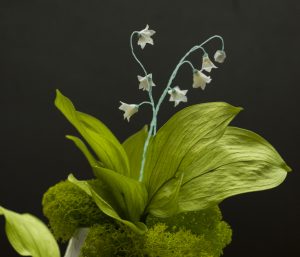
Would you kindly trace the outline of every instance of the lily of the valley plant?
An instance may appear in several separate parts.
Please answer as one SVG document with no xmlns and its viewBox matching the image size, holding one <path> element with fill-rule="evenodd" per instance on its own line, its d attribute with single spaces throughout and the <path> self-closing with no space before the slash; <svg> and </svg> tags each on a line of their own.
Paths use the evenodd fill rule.
<svg viewBox="0 0 300 257">
<path fill-rule="evenodd" d="M 153 110 L 150 123 L 121 143 L 109 129 L 100 121 L 92 116 L 76 110 L 71 101 L 57 90 L 55 105 L 77 130 L 82 137 L 68 136 L 85 156 L 97 180 L 89 181 L 78 180 L 71 173 L 67 179 L 91 197 L 103 214 L 132 229 L 136 233 L 142 235 L 147 231 L 146 218 L 150 215 L 160 218 L 166 218 L 182 213 L 203 210 L 215 205 L 228 197 L 247 192 L 269 189 L 277 186 L 282 183 L 290 169 L 274 148 L 265 140 L 254 132 L 228 125 L 242 109 L 223 102 L 202 103 L 189 106 L 178 112 L 167 121 L 161 128 L 157 129 L 157 118 L 161 105 L 166 98 L 176 107 L 179 103 L 184 104 L 188 101 L 188 93 L 201 93 L 212 80 L 210 73 L 218 67 L 213 61 L 221 65 L 226 58 L 223 37 L 216 35 L 193 47 L 182 57 L 172 73 L 168 82 L 164 86 L 154 83 L 152 73 L 147 71 L 133 49 L 136 42 L 142 49 L 154 44 L 152 36 L 156 33 L 147 26 L 144 30 L 132 32 L 130 39 L 131 52 L 141 69 L 137 76 L 136 85 L 129 85 L 141 90 L 149 99 L 138 103 L 129 103 L 121 102 L 119 109 L 124 112 L 124 118 L 132 122 L 132 116 L 141 111 L 141 107 L 149 107 Z M 18 216 L 3 208 L 0 211 L 8 220 L 7 234 L 14 248 L 21 254 L 25 255 L 53 257 L 59 256 L 58 250 L 50 244 L 52 251 L 41 248 L 38 254 L 33 247 L 47 247 L 41 241 L 53 242 L 48 231 L 30 217 Z M 181 67 L 186 64 L 191 68 L 191 80 L 188 84 L 176 85 L 173 81 Z M 220 40 L 220 48 L 215 52 L 212 60 L 204 48 L 211 40 Z M 198 62 L 193 64 L 188 59 L 191 54 L 199 54 Z M 159 99 L 153 99 L 153 89 L 163 91 Z M 20 232 L 17 222 L 27 226 L 27 220 L 31 225 Z M 40 234 L 33 233 L 40 228 Z M 39 241 L 34 245 L 32 241 Z M 24 241 L 21 245 L 18 240 Z"/>
</svg>

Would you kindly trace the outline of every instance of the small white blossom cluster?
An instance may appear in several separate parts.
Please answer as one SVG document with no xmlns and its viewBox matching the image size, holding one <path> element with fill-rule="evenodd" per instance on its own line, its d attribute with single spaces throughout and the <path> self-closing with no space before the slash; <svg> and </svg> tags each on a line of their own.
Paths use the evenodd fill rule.
<svg viewBox="0 0 300 257">
<path fill-rule="evenodd" d="M 195 69 L 191 62 L 187 61 L 183 58 L 174 71 L 168 84 L 156 107 L 152 97 L 152 87 L 156 86 L 153 81 L 151 73 L 147 73 L 144 67 L 141 63 L 137 58 L 133 50 L 132 43 L 132 36 L 136 34 L 138 36 L 138 40 L 137 44 L 141 46 L 143 50 L 147 44 L 153 45 L 154 43 L 152 36 L 157 32 L 149 29 L 149 25 L 146 25 L 145 29 L 138 31 L 133 32 L 131 39 L 131 47 L 132 53 L 134 57 L 140 65 L 146 75 L 142 76 L 138 75 L 137 77 L 139 84 L 139 89 L 144 91 L 148 91 L 151 102 L 143 102 L 140 104 L 129 104 L 121 102 L 120 110 L 124 111 L 124 119 L 130 121 L 130 117 L 138 111 L 140 106 L 146 103 L 152 105 L 153 109 L 153 118 L 156 123 L 156 117 L 160 103 L 164 98 L 166 94 L 170 95 L 169 101 L 174 102 L 174 106 L 176 106 L 181 102 L 187 102 L 187 95 L 188 90 L 181 90 L 178 86 L 172 87 L 170 85 L 173 79 L 176 75 L 179 68 L 182 64 L 187 63 L 192 67 L 193 71 L 193 88 L 200 88 L 203 90 L 205 89 L 207 84 L 211 82 L 212 78 L 203 72 L 209 73 L 217 67 L 210 59 L 203 47 L 204 44 L 208 42 L 212 39 L 216 37 L 220 38 L 222 41 L 222 50 L 217 50 L 214 55 L 214 61 L 218 63 L 223 63 L 226 57 L 226 53 L 224 51 L 223 39 L 219 36 L 214 36 L 209 39 L 200 45 L 195 47 L 190 50 L 187 55 L 196 49 L 202 49 L 204 53 L 202 59 L 202 65 L 201 70 Z"/>
</svg>

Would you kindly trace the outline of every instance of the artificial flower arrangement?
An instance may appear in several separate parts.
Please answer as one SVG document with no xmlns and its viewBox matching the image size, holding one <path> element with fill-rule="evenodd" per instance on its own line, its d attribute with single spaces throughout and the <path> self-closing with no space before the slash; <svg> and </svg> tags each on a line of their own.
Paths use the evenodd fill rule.
<svg viewBox="0 0 300 257">
<path fill-rule="evenodd" d="M 49 220 L 50 229 L 35 217 L 29 214 L 20 214 L 1 207 L 0 212 L 6 219 L 6 233 L 11 244 L 20 255 L 38 257 L 60 257 L 60 252 L 57 241 L 65 242 L 69 241 L 65 257 L 110 257 L 114 256 L 135 257 L 219 257 L 223 249 L 231 240 L 231 228 L 222 218 L 218 204 L 227 197 L 247 192 L 263 190 L 275 187 L 283 182 L 290 169 L 272 146 L 265 140 L 253 132 L 228 125 L 242 109 L 223 102 L 216 102 L 192 105 L 178 112 L 165 123 L 161 128 L 157 129 L 157 116 L 164 99 L 169 95 L 169 99 L 176 106 L 182 102 L 187 102 L 187 91 L 173 85 L 173 81 L 182 65 L 189 65 L 193 73 L 193 88 L 203 90 L 212 79 L 206 74 L 216 68 L 205 49 L 205 45 L 212 40 L 220 40 L 222 47 L 214 55 L 215 62 L 223 63 L 226 57 L 223 38 L 216 35 L 193 47 L 180 59 L 157 103 L 153 98 L 152 91 L 155 85 L 151 73 L 148 73 L 134 51 L 133 42 L 136 36 L 142 49 L 148 44 L 153 44 L 154 31 L 147 25 L 145 29 L 132 32 L 130 39 L 132 55 L 143 71 L 143 76 L 138 75 L 139 88 L 147 93 L 149 100 L 136 104 L 121 103 L 119 109 L 124 111 L 124 119 L 129 120 L 143 105 L 149 105 L 153 114 L 150 124 L 131 136 L 121 144 L 111 131 L 99 120 L 87 114 L 77 111 L 71 101 L 57 90 L 55 105 L 82 136 L 85 142 L 74 136 L 68 136 L 85 156 L 91 167 L 95 177 L 85 181 L 79 180 L 70 174 L 67 179 L 53 186 L 45 193 L 42 201 L 44 214 Z M 202 67 L 199 71 L 188 59 L 189 55 L 198 50 L 202 51 Z"/>
</svg>

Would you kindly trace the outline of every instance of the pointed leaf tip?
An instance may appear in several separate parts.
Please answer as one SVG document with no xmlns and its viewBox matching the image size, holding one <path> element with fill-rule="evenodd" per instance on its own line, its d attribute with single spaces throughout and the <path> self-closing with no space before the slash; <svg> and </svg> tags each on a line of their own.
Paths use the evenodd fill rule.
<svg viewBox="0 0 300 257">
<path fill-rule="evenodd" d="M 56 91 L 56 98 L 61 95 L 62 95 L 60 91 L 58 90 L 60 89 L 56 89 L 55 93 Z"/>
<path fill-rule="evenodd" d="M 236 107 L 238 110 L 238 112 L 243 111 L 245 109 L 242 107 Z"/>
<path fill-rule="evenodd" d="M 282 168 L 285 170 L 287 171 L 285 172 L 292 172 L 292 168 L 285 163 L 284 163 Z"/>
<path fill-rule="evenodd" d="M 239 106 L 233 106 L 231 105 L 233 109 L 233 113 L 236 113 L 237 114 L 244 110 L 244 108 Z"/>
</svg>

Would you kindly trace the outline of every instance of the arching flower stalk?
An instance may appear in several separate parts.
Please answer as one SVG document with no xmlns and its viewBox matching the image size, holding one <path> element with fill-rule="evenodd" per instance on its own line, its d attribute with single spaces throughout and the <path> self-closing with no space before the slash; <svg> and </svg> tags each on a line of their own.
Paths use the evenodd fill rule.
<svg viewBox="0 0 300 257">
<path fill-rule="evenodd" d="M 137 43 L 143 50 L 147 44 L 155 45 L 152 37 L 156 32 L 153 30 L 149 30 L 149 25 L 146 25 L 146 28 L 140 31 L 135 31 L 131 34 L 130 41 L 130 45 L 132 54 L 144 73 L 144 76 L 137 75 L 139 83 L 139 89 L 141 89 L 148 92 L 149 102 L 152 107 L 152 120 L 151 120 L 147 138 L 144 145 L 143 156 L 140 171 L 139 181 L 143 180 L 147 150 L 151 137 L 156 135 L 157 127 L 157 118 L 160 106 L 168 93 L 170 97 L 169 101 L 174 101 L 175 103 L 174 108 L 181 102 L 187 102 L 187 98 L 186 94 L 188 90 L 180 90 L 178 86 L 172 87 L 172 83 L 182 65 L 187 64 L 192 68 L 193 76 L 193 88 L 200 88 L 204 90 L 207 84 L 211 82 L 211 78 L 202 71 L 211 72 L 212 69 L 217 68 L 214 63 L 210 59 L 208 53 L 205 51 L 204 46 L 213 39 L 220 39 L 222 44 L 221 50 L 217 50 L 214 56 L 215 61 L 220 63 L 224 62 L 226 55 L 224 49 L 224 41 L 222 37 L 218 35 L 215 35 L 209 38 L 200 44 L 193 47 L 184 55 L 177 65 L 172 73 L 168 82 L 157 103 L 154 102 L 152 91 L 152 87 L 155 86 L 152 79 L 152 74 L 147 72 L 143 64 L 137 57 L 134 51 L 133 42 L 133 37 L 136 35 L 138 39 Z M 195 69 L 193 64 L 190 61 L 186 60 L 189 55 L 199 49 L 202 50 L 203 54 L 202 59 L 202 66 L 201 70 Z M 138 107 L 141 104 L 125 104 L 121 102 L 119 109 L 125 112 L 124 117 L 129 121 L 130 117 L 138 111 Z"/>
</svg>

